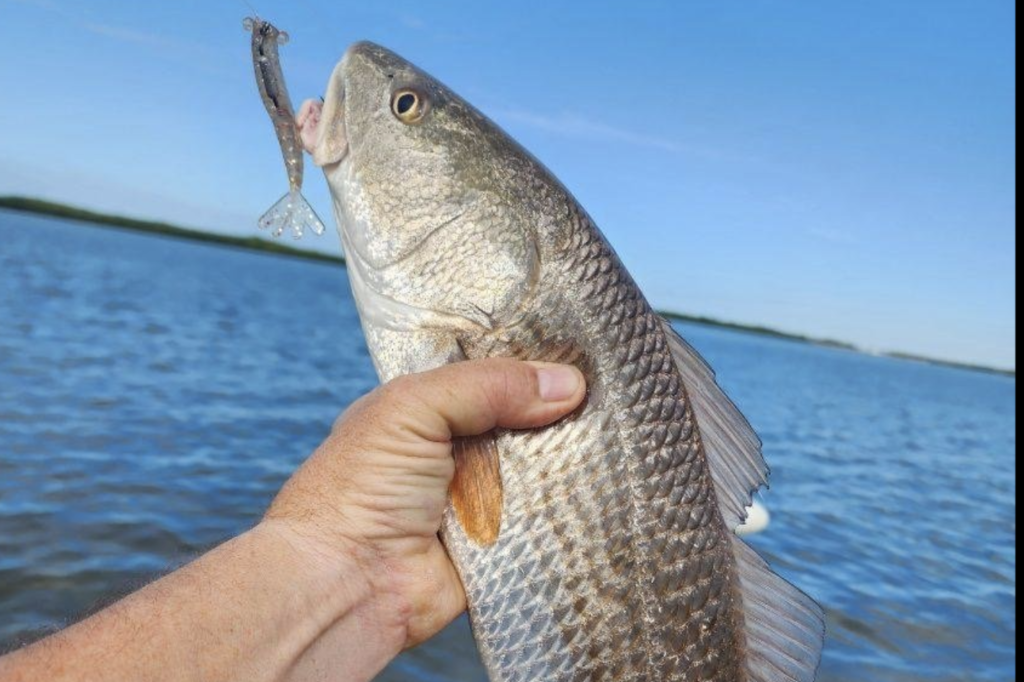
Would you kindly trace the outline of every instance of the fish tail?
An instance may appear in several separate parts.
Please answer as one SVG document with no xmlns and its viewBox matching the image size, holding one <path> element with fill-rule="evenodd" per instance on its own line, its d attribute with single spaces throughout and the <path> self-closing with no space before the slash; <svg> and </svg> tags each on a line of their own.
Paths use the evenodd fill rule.
<svg viewBox="0 0 1024 682">
<path fill-rule="evenodd" d="M 296 239 L 301 238 L 307 229 L 320 236 L 325 230 L 325 226 L 312 207 L 298 189 L 292 189 L 279 200 L 259 219 L 258 224 L 261 229 L 269 229 L 274 237 L 279 237 L 285 232 L 290 230 Z"/>
</svg>

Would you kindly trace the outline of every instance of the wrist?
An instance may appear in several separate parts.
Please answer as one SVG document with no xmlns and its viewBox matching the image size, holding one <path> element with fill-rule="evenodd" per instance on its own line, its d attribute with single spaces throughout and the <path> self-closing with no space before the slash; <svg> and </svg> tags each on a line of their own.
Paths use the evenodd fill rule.
<svg viewBox="0 0 1024 682">
<path fill-rule="evenodd" d="M 409 625 L 408 609 L 402 602 L 399 592 L 391 588 L 391 571 L 381 556 L 368 545 L 352 540 L 341 534 L 326 536 L 304 523 L 278 517 L 265 519 L 250 532 L 262 537 L 262 542 L 287 559 L 316 634 L 308 648 L 319 661 L 336 659 L 343 664 L 353 682 L 363 678 L 351 670 L 352 661 L 359 660 L 365 667 L 367 681 L 406 647 Z"/>
</svg>

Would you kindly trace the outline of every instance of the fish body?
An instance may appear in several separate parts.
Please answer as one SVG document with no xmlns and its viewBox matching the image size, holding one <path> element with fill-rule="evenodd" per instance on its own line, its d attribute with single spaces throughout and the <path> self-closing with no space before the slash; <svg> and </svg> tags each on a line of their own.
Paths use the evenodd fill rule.
<svg viewBox="0 0 1024 682">
<path fill-rule="evenodd" d="M 601 232 L 562 184 L 515 141 L 443 84 L 393 53 L 368 42 L 350 48 L 330 80 L 313 155 L 328 179 L 355 297 L 375 366 L 383 380 L 458 360 L 499 356 L 575 364 L 588 378 L 588 398 L 575 414 L 547 428 L 531 431 L 500 431 L 455 449 L 457 473 L 441 536 L 465 586 L 474 633 L 491 682 L 812 682 L 819 662 L 824 629 L 817 604 L 780 578 L 734 534 L 754 491 L 766 482 L 767 471 L 755 433 L 718 386 L 709 365 L 655 313 Z M 460 505 L 459 488 L 465 486 L 496 487 L 501 494 L 484 493 L 483 524 Z M 460 474 L 473 457 L 493 458 L 496 465 L 468 481 Z"/>
<path fill-rule="evenodd" d="M 252 34 L 251 49 L 256 80 L 262 101 L 270 117 L 280 146 L 289 183 L 289 191 L 260 218 L 258 223 L 261 229 L 270 229 L 275 236 L 279 236 L 290 229 L 296 238 L 300 238 L 307 228 L 318 234 L 324 233 L 324 225 L 302 194 L 303 172 L 303 150 L 298 127 L 283 75 L 278 47 L 288 41 L 288 35 L 268 22 L 256 17 L 244 19 L 243 27 Z"/>
</svg>

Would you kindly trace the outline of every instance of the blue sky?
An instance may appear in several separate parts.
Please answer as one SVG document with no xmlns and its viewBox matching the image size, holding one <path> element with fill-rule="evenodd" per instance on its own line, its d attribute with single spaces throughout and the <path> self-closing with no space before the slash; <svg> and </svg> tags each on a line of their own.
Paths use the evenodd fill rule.
<svg viewBox="0 0 1024 682">
<path fill-rule="evenodd" d="M 391 47 L 441 78 L 505 127 L 559 175 L 592 214 L 656 306 L 852 341 L 873 350 L 898 350 L 1005 367 L 1016 366 L 1015 7 L 1009 0 L 826 3 L 748 0 L 622 3 L 251 1 L 262 14 L 293 35 L 281 53 L 294 102 L 319 94 L 348 43 L 366 37 Z M 256 217 L 284 192 L 286 182 L 272 130 L 255 90 L 242 18 L 248 13 L 243 0 L 136 2 L 60 0 L 0 0 L 0 33 L 6 53 L 0 64 L 0 192 L 29 194 L 236 234 L 252 234 Z M 309 166 L 306 194 L 326 219 L 330 213 L 323 176 Z M 325 236 L 309 247 L 337 251 L 336 238 Z"/>
</svg>

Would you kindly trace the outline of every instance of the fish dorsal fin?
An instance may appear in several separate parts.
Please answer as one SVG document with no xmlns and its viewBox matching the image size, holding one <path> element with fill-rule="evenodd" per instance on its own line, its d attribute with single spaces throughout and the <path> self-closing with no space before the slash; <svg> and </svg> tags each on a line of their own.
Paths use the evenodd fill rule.
<svg viewBox="0 0 1024 682">
<path fill-rule="evenodd" d="M 824 617 L 821 609 L 813 600 L 773 572 L 757 553 L 736 536 L 732 540 L 736 559 L 746 624 L 749 682 L 813 682 L 820 662 L 824 636 Z M 767 483 L 768 469 L 761 452 L 761 442 L 746 419 L 718 385 L 713 371 L 706 361 L 664 320 L 669 345 L 692 402 L 723 517 L 733 530 L 743 522 L 754 491 Z"/>
<path fill-rule="evenodd" d="M 481 546 L 489 546 L 495 543 L 499 537 L 503 504 L 503 489 L 500 468 L 500 460 L 494 432 L 482 435 L 455 439 L 452 444 L 455 463 L 455 474 L 450 487 L 451 502 L 460 525 L 470 540 Z"/>
<path fill-rule="evenodd" d="M 757 553 L 738 537 L 733 537 L 733 542 L 743 600 L 746 625 L 748 658 L 747 665 L 750 682 L 814 682 L 821 659 L 824 642 L 825 625 L 823 611 L 815 601 L 772 571 L 768 565 Z"/>
<path fill-rule="evenodd" d="M 730 528 L 734 530 L 746 520 L 746 509 L 751 504 L 753 492 L 767 484 L 769 471 L 761 451 L 762 443 L 747 420 L 732 401 L 717 384 L 715 373 L 698 352 L 675 331 L 667 320 L 663 321 L 668 344 L 693 405 L 722 514 Z"/>
</svg>

